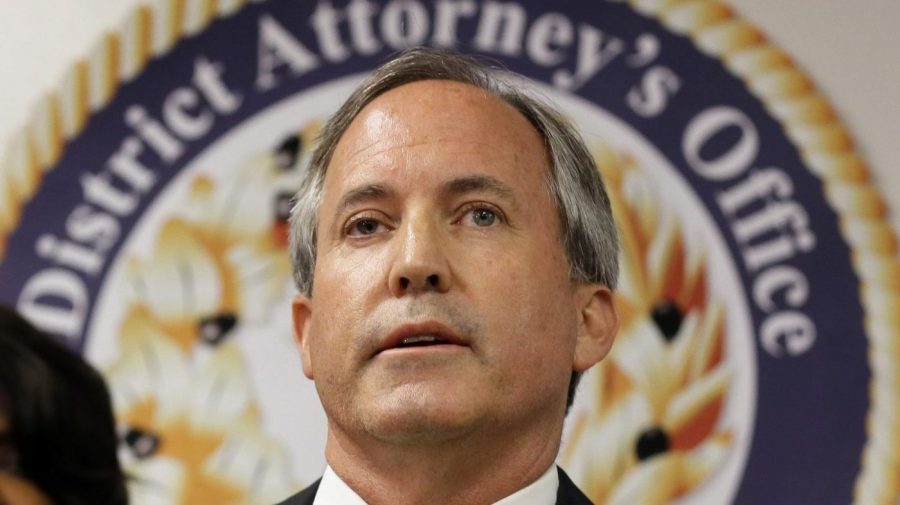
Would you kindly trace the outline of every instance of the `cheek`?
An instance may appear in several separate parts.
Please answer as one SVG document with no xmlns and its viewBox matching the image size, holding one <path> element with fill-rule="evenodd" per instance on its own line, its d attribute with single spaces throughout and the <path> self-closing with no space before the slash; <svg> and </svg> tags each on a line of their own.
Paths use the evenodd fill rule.
<svg viewBox="0 0 900 505">
<path fill-rule="evenodd" d="M 568 385 L 574 363 L 575 335 L 571 317 L 565 317 L 570 311 L 560 303 L 556 303 L 545 291 L 535 287 L 534 282 L 522 282 L 509 286 L 515 295 L 502 297 L 492 308 L 491 326 L 485 334 L 487 340 L 484 350 L 487 362 L 492 364 L 494 385 L 512 402 L 526 402 L 549 398 L 559 398 Z"/>
<path fill-rule="evenodd" d="M 318 317 L 334 320 L 338 323 L 354 311 L 363 311 L 366 300 L 372 298 L 372 292 L 385 284 L 384 262 L 376 250 L 353 250 L 345 254 L 333 253 L 317 263 L 314 280 L 313 300 L 317 307 Z"/>
<path fill-rule="evenodd" d="M 382 267 L 383 263 L 376 255 L 370 255 L 366 260 L 364 253 L 337 258 L 333 255 L 317 263 L 311 300 L 312 306 L 312 315 L 310 333 L 312 340 L 310 348 L 313 360 L 318 362 L 324 359 L 331 362 L 347 354 L 344 350 L 350 345 L 366 318 L 374 309 L 378 298 L 373 295 L 385 281 Z"/>
<path fill-rule="evenodd" d="M 484 268 L 477 272 L 477 281 L 480 287 L 475 287 L 482 309 L 490 315 L 493 331 L 507 334 L 507 346 L 519 351 L 535 354 L 535 360 L 540 361 L 540 352 L 554 352 L 565 354 L 574 344 L 577 327 L 576 313 L 568 276 L 560 273 L 560 268 L 545 268 L 551 265 L 530 264 L 508 265 L 512 269 L 498 268 Z M 496 261 L 493 266 L 499 267 L 502 261 Z"/>
<path fill-rule="evenodd" d="M 578 323 L 568 265 L 560 247 L 551 247 L 544 243 L 544 247 L 536 246 L 530 249 L 525 263 L 517 266 L 518 272 L 507 275 L 514 283 L 506 289 L 515 296 L 505 295 L 502 299 L 508 300 L 508 311 L 518 314 L 515 319 L 518 324 L 515 332 L 520 336 L 518 344 L 530 351 L 536 358 L 535 367 L 560 367 L 564 362 L 566 367 L 570 368 L 573 355 Z"/>
</svg>

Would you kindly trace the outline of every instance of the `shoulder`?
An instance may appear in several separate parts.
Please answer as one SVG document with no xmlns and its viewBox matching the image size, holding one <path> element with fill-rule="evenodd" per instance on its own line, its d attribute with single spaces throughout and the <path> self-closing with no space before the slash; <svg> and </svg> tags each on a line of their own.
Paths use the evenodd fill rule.
<svg viewBox="0 0 900 505">
<path fill-rule="evenodd" d="M 319 479 L 303 490 L 296 494 L 277 504 L 278 505 L 312 505 L 316 495 L 321 479 Z"/>
<path fill-rule="evenodd" d="M 559 479 L 559 484 L 557 494 L 557 505 L 593 505 L 589 498 L 574 484 L 565 472 L 561 468 L 557 467 Z"/>
</svg>

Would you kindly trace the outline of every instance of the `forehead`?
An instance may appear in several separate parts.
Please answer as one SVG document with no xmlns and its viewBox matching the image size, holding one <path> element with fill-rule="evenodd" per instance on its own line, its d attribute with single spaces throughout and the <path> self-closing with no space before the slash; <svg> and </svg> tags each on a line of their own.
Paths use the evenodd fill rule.
<svg viewBox="0 0 900 505">
<path fill-rule="evenodd" d="M 530 122 L 514 107 L 485 90 L 460 82 L 440 80 L 428 80 L 409 83 L 387 91 L 368 104 L 351 123 L 336 146 L 326 177 L 326 192 L 330 180 L 344 182 L 369 175 L 373 168 L 381 168 L 384 176 L 415 177 L 424 173 L 431 163 L 441 163 L 440 170 L 450 176 L 453 171 L 476 170 L 490 172 L 516 171 L 515 177 L 535 177 L 542 182 L 549 171 L 549 159 L 541 136 Z M 404 166 L 409 161 L 415 166 Z"/>
</svg>

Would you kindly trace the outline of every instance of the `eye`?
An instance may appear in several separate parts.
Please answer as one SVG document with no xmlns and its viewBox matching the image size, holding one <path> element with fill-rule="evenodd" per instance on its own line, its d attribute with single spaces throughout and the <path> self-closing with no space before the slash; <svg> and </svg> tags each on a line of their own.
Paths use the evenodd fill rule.
<svg viewBox="0 0 900 505">
<path fill-rule="evenodd" d="M 477 227 L 491 227 L 503 221 L 503 217 L 499 210 L 485 204 L 478 203 L 463 209 L 464 213 L 461 218 L 457 221 L 457 224 L 469 225 L 473 225 Z"/>
<path fill-rule="evenodd" d="M 472 220 L 474 224 L 478 226 L 485 227 L 493 225 L 496 219 L 496 214 L 492 211 L 488 209 L 478 209 L 473 211 L 472 212 Z"/>
<path fill-rule="evenodd" d="M 352 236 L 359 237 L 373 235 L 384 230 L 385 226 L 378 220 L 374 218 L 366 216 L 362 216 L 352 219 L 347 225 L 344 233 L 348 236 Z"/>
</svg>

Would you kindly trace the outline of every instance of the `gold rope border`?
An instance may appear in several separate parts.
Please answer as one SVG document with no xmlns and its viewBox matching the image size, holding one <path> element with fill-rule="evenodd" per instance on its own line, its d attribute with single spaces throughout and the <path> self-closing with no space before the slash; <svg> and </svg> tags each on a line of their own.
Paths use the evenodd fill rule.
<svg viewBox="0 0 900 505">
<path fill-rule="evenodd" d="M 0 163 L 0 262 L 5 257 L 8 239 L 21 217 L 22 208 L 36 193 L 43 175 L 57 163 L 67 141 L 81 133 L 92 113 L 106 106 L 121 85 L 136 77 L 150 60 L 164 55 L 183 37 L 201 32 L 213 19 L 232 15 L 247 3 L 260 3 L 266 0 L 156 0 L 151 3 L 143 0 L 126 17 L 116 30 L 104 34 L 84 58 L 80 58 L 65 71 L 59 84 L 39 100 L 25 124 L 5 140 L 4 156 Z"/>
<path fill-rule="evenodd" d="M 868 437 L 854 492 L 856 505 L 893 505 L 900 496 L 900 416 L 898 410 L 900 347 L 900 264 L 897 260 L 897 241 L 887 221 L 887 207 L 878 191 L 872 186 L 866 162 L 855 152 L 853 140 L 824 96 L 784 51 L 768 42 L 762 31 L 738 18 L 731 6 L 716 0 L 624 0 L 640 14 L 656 18 L 672 32 L 691 38 L 701 51 L 722 61 L 728 70 L 743 81 L 779 123 L 800 152 L 805 164 L 823 180 L 826 198 L 839 215 L 842 233 L 852 248 L 853 267 L 861 280 L 860 294 L 865 310 L 865 324 L 870 342 L 869 359 L 872 375 L 870 387 L 870 408 L 867 418 Z M 20 219 L 22 206 L 36 193 L 44 172 L 55 166 L 66 142 L 82 131 L 90 114 L 106 106 L 121 84 L 134 78 L 151 58 L 162 56 L 182 37 L 200 32 L 215 18 L 231 16 L 247 3 L 266 0 L 163 0 L 150 4 L 142 3 L 127 16 L 119 31 L 105 34 L 86 57 L 70 66 L 59 86 L 41 99 L 26 125 L 9 138 L 5 159 L 0 160 L 0 260 L 4 258 L 8 237 Z"/>
<path fill-rule="evenodd" d="M 823 181 L 826 199 L 839 216 L 841 231 L 851 247 L 853 267 L 860 279 L 860 293 L 865 313 L 865 325 L 869 340 L 869 362 L 872 373 L 870 385 L 870 407 L 866 422 L 868 436 L 854 490 L 854 504 L 859 505 L 894 505 L 900 494 L 900 416 L 898 412 L 900 338 L 900 264 L 897 260 L 897 241 L 887 221 L 887 206 L 879 193 L 872 185 L 866 163 L 855 150 L 853 139 L 826 99 L 786 53 L 769 42 L 760 30 L 739 18 L 730 6 L 716 0 L 627 0 L 631 6 L 644 15 L 656 18 L 673 33 L 689 37 L 701 51 L 720 60 L 731 73 L 742 80 L 778 122 L 799 151 L 806 166 Z"/>
</svg>

